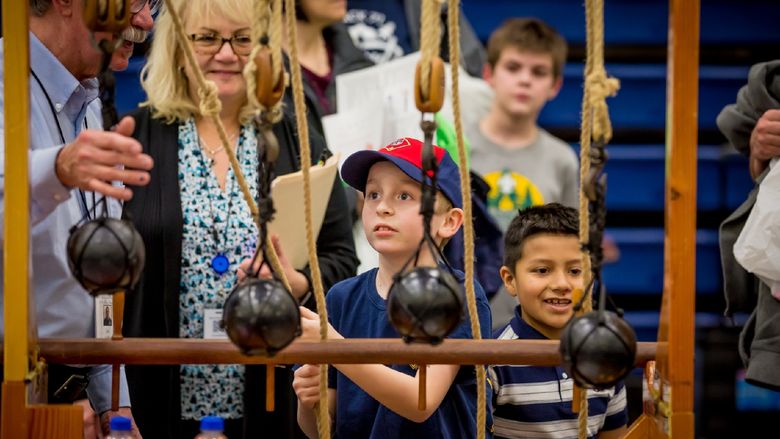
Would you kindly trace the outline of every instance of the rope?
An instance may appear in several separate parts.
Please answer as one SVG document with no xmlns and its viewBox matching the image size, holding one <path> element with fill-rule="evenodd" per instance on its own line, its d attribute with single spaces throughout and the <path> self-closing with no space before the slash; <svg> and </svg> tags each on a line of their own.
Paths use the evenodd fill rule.
<svg viewBox="0 0 780 439">
<path fill-rule="evenodd" d="M 459 91 L 459 80 L 460 50 L 459 35 L 460 31 L 459 20 L 459 0 L 448 0 L 448 34 L 450 53 L 450 67 L 452 86 L 453 111 L 459 163 L 459 167 L 464 214 L 464 242 L 465 288 L 471 328 L 473 338 L 477 340 L 481 339 L 481 333 L 479 325 L 474 287 L 474 237 L 473 218 L 471 198 L 471 184 L 467 161 L 463 132 Z M 485 435 L 486 411 L 486 373 L 484 365 L 475 365 L 477 389 L 477 411 L 476 430 L 478 439 L 484 439 Z M 430 39 L 424 39 L 425 43 L 439 46 L 438 38 L 432 44 Z M 434 0 L 427 3 L 436 3 Z M 427 79 L 427 74 L 422 76 Z"/>
<path fill-rule="evenodd" d="M 591 255 L 588 249 L 590 231 L 589 202 L 585 189 L 591 169 L 591 140 L 595 138 L 601 142 L 607 143 L 613 134 L 605 97 L 614 95 L 620 86 L 617 79 L 607 77 L 604 65 L 604 57 L 603 0 L 586 0 L 586 42 L 587 50 L 584 77 L 584 85 L 580 142 L 581 147 L 580 156 L 579 226 L 579 237 L 583 251 L 583 283 L 586 289 L 592 289 Z M 579 398 L 571 403 L 579 407 L 578 422 L 579 439 L 587 438 L 588 405 L 586 388 L 576 393 Z M 586 291 L 580 314 L 592 311 L 592 291 Z"/>
<path fill-rule="evenodd" d="M 431 66 L 433 59 L 439 57 L 441 36 L 441 21 L 440 17 L 441 3 L 445 0 L 423 0 L 421 7 L 421 42 L 420 46 L 421 60 L 421 80 L 420 85 L 423 98 L 427 100 L 430 95 L 430 84 Z"/>
<path fill-rule="evenodd" d="M 196 82 L 198 86 L 199 108 L 201 115 L 211 118 L 217 130 L 218 134 L 230 161 L 235 176 L 253 218 L 259 230 L 261 226 L 259 216 L 259 211 L 244 177 L 234 151 L 229 146 L 229 140 L 219 115 L 221 108 L 221 103 L 218 98 L 216 85 L 211 81 L 207 81 L 195 59 L 192 47 L 182 25 L 178 12 L 173 6 L 173 0 L 164 0 L 167 12 L 171 17 L 177 37 L 181 43 L 181 47 L 187 62 L 194 73 Z M 292 290 L 269 237 L 267 238 L 269 262 L 277 275 L 288 291 Z"/>
<path fill-rule="evenodd" d="M 311 155 L 303 87 L 301 69 L 298 59 L 297 32 L 295 6 L 295 0 L 285 0 L 287 34 L 291 61 L 292 84 L 296 121 L 300 144 L 302 173 L 304 178 L 304 212 L 306 223 L 305 228 L 313 289 L 320 321 L 320 335 L 322 340 L 326 340 L 328 331 L 327 312 L 319 265 L 316 252 L 316 243 L 313 231 L 311 189 L 310 179 Z M 320 397 L 316 411 L 319 437 L 324 438 L 330 438 L 330 423 L 327 382 L 327 364 L 321 364 L 320 369 Z"/>
<path fill-rule="evenodd" d="M 260 109 L 264 119 L 272 124 L 281 120 L 283 115 L 282 108 L 282 101 L 277 102 L 273 107 L 267 108 L 258 101 L 255 92 L 257 85 L 257 66 L 255 62 L 255 56 L 262 50 L 270 48 L 272 64 L 272 75 L 268 78 L 262 78 L 261 81 L 275 81 L 283 67 L 281 43 L 282 35 L 282 11 L 281 0 L 255 0 L 254 21 L 252 27 L 252 38 L 256 43 L 253 48 L 243 72 L 247 85 L 247 94 L 250 105 Z"/>
</svg>

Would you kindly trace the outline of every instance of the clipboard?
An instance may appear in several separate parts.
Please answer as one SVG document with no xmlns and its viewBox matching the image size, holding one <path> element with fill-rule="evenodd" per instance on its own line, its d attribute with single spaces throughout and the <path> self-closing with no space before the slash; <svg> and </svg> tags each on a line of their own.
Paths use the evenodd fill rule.
<svg viewBox="0 0 780 439">
<path fill-rule="evenodd" d="M 307 244 L 305 237 L 305 229 L 303 175 L 301 171 L 280 176 L 274 179 L 271 186 L 271 193 L 276 212 L 273 219 L 268 226 L 269 232 L 278 236 L 285 256 L 295 269 L 302 269 L 309 264 Z M 310 177 L 312 208 L 313 234 L 317 237 L 322 225 L 338 168 L 339 154 L 334 154 L 323 164 L 313 165 L 310 169 Z"/>
</svg>

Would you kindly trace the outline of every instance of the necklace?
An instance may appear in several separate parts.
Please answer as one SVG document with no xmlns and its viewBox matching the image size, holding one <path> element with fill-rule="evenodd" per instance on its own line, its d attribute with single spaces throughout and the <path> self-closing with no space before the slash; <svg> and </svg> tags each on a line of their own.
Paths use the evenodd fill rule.
<svg viewBox="0 0 780 439">
<path fill-rule="evenodd" d="M 211 148 L 203 139 L 199 134 L 198 137 L 199 143 L 201 147 L 207 154 L 213 158 L 217 154 L 225 149 L 225 145 L 223 144 L 216 148 Z M 234 143 L 237 136 L 237 134 L 232 134 L 228 139 L 228 143 Z"/>
<path fill-rule="evenodd" d="M 227 256 L 224 248 L 227 244 L 228 240 L 228 234 L 230 227 L 230 218 L 234 199 L 232 180 L 228 178 L 225 189 L 225 193 L 228 198 L 227 215 L 225 221 L 224 231 L 223 235 L 224 241 L 220 239 L 220 234 L 216 225 L 217 219 L 211 198 L 211 190 L 208 176 L 204 174 L 203 187 L 204 191 L 208 200 L 209 212 L 212 222 L 210 231 L 214 242 L 214 255 L 211 259 L 210 264 L 211 269 L 219 276 L 227 272 L 230 266 L 230 262 Z M 223 147 L 216 150 L 209 150 L 198 135 L 200 145 L 204 148 L 200 155 L 207 173 L 209 168 L 206 162 L 206 154 L 203 152 L 215 154 L 225 148 Z M 232 138 L 237 137 L 234 134 Z"/>
</svg>

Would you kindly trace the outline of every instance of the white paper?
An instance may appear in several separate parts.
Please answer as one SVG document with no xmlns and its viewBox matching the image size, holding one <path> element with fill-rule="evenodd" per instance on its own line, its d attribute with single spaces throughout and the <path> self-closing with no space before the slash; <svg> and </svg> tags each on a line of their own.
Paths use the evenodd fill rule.
<svg viewBox="0 0 780 439">
<path fill-rule="evenodd" d="M 377 149 L 383 146 L 381 135 L 382 131 L 383 121 L 381 112 L 362 113 L 359 109 L 353 111 L 341 112 L 323 117 L 322 122 L 326 140 L 329 148 L 334 154 L 339 154 L 341 158 L 338 165 L 339 171 L 346 157 L 358 151 L 366 149 Z"/>
<path fill-rule="evenodd" d="M 368 144 L 378 149 L 400 137 L 423 137 L 419 124 L 422 115 L 416 108 L 414 100 L 414 76 L 417 63 L 420 57 L 419 51 L 406 56 L 372 67 L 340 75 L 336 77 L 337 91 L 338 122 L 329 122 L 330 127 L 326 129 L 326 137 L 329 146 L 339 142 L 339 136 L 346 136 L 357 146 L 343 152 L 350 153 L 362 149 Z"/>
<path fill-rule="evenodd" d="M 416 107 L 414 97 L 414 79 L 416 67 L 420 57 L 419 51 L 376 66 L 336 76 L 338 113 L 323 119 L 328 144 L 332 149 L 344 152 L 344 157 L 369 145 L 383 146 L 401 137 L 411 137 L 422 138 L 423 134 L 420 127 L 421 113 Z M 476 123 L 488 112 L 493 100 L 493 91 L 485 81 L 468 75 L 463 68 L 459 68 L 459 85 L 462 116 L 464 127 Z M 445 100 L 440 114 L 453 123 L 451 76 L 450 66 L 445 63 Z"/>
</svg>

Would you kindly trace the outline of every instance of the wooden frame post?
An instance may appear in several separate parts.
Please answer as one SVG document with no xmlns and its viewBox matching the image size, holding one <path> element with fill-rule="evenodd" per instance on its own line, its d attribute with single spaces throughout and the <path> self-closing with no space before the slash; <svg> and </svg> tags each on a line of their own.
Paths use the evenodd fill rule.
<svg viewBox="0 0 780 439">
<path fill-rule="evenodd" d="M 28 370 L 29 349 L 34 328 L 30 323 L 29 290 L 29 199 L 28 176 L 29 112 L 29 67 L 28 4 L 26 0 L 2 2 L 2 14 L 4 62 L 4 118 L 5 138 L 4 249 L 4 361 L 4 372 L 1 437 L 5 439 L 27 437 L 27 420 L 26 413 L 27 393 L 25 381 Z"/>
<path fill-rule="evenodd" d="M 667 435 L 682 438 L 694 438 L 694 359 L 695 337 L 695 271 L 697 194 L 698 102 L 700 0 L 670 0 L 667 82 L 666 180 L 664 286 L 658 341 L 668 341 L 668 351 L 659 349 L 657 361 L 662 384 L 661 395 L 665 394 L 663 385 L 671 389 L 668 402 L 670 411 Z"/>
</svg>

